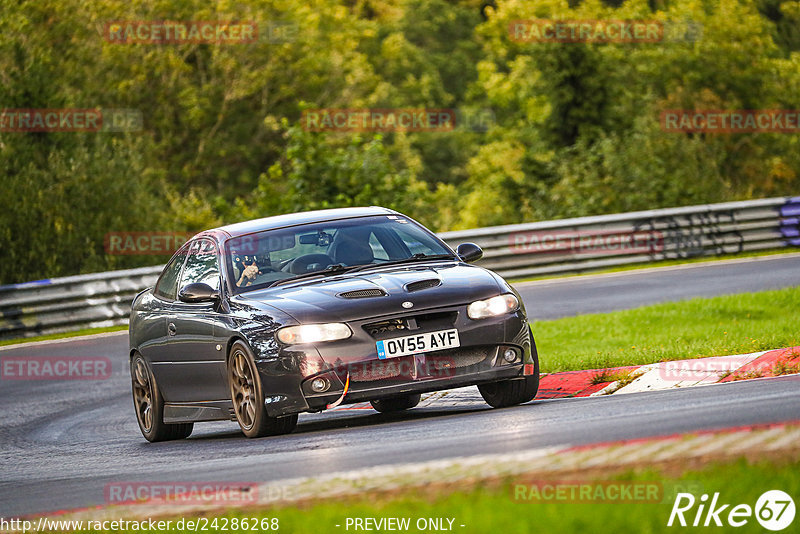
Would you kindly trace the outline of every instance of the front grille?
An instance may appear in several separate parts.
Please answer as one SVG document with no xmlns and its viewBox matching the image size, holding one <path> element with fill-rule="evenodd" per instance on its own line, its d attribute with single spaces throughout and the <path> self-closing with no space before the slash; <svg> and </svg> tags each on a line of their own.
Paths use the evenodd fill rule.
<svg viewBox="0 0 800 534">
<path fill-rule="evenodd" d="M 454 327 L 459 313 L 454 311 L 452 312 L 445 312 L 425 313 L 408 317 L 409 321 L 414 321 L 420 330 L 429 332 L 449 329 Z"/>
<path fill-rule="evenodd" d="M 439 370 L 453 367 L 458 368 L 470 367 L 482 363 L 493 356 L 493 347 L 479 346 L 481 347 L 471 347 L 450 349 L 428 354 L 426 357 L 429 365 L 433 368 Z"/>
<path fill-rule="evenodd" d="M 369 298 L 386 296 L 388 294 L 384 291 L 376 288 L 366 289 L 354 290 L 346 292 L 340 293 L 338 296 L 342 298 L 351 299 Z"/>
<path fill-rule="evenodd" d="M 370 382 L 383 380 L 400 377 L 405 380 L 410 379 L 412 366 L 414 365 L 413 356 L 405 356 L 386 360 L 369 360 L 349 365 L 348 370 L 350 374 L 350 380 L 353 382 Z"/>
<path fill-rule="evenodd" d="M 374 338 L 380 340 L 384 340 L 405 335 L 409 335 L 413 334 L 417 331 L 426 332 L 449 329 L 454 327 L 458 315 L 457 312 L 436 312 L 434 313 L 424 313 L 371 323 L 363 325 L 364 330 Z"/>
<path fill-rule="evenodd" d="M 435 287 L 441 285 L 441 279 L 429 279 L 409 283 L 404 286 L 407 292 L 413 292 Z"/>
<path fill-rule="evenodd" d="M 384 334 L 408 330 L 409 326 L 405 319 L 393 319 L 364 325 L 364 329 L 373 337 L 397 337 L 395 336 L 384 336 Z"/>
</svg>

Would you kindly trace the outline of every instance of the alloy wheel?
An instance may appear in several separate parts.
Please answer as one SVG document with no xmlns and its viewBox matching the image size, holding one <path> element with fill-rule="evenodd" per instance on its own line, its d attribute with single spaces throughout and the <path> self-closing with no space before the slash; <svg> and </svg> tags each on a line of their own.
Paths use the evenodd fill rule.
<svg viewBox="0 0 800 534">
<path fill-rule="evenodd" d="M 253 427 L 256 415 L 256 407 L 255 403 L 256 395 L 253 371 L 246 355 L 241 350 L 237 350 L 232 356 L 230 368 L 230 381 L 234 410 L 240 423 L 244 429 L 249 429 Z"/>
<path fill-rule="evenodd" d="M 144 362 L 141 358 L 137 358 L 134 365 L 134 370 L 132 379 L 133 385 L 134 400 L 138 417 L 143 427 L 147 431 L 151 431 L 153 424 L 153 394 L 152 383 L 149 373 Z"/>
</svg>

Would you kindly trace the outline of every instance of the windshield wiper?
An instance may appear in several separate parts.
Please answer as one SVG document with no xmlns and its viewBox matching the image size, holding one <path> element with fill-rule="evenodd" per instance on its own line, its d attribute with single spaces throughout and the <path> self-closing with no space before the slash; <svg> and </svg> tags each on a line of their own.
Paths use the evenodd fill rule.
<svg viewBox="0 0 800 534">
<path fill-rule="evenodd" d="M 323 269 L 311 272 L 299 274 L 290 278 L 282 279 L 272 283 L 269 287 L 276 287 L 283 284 L 317 276 L 324 276 L 346 272 L 363 266 L 364 265 L 346 266 L 343 264 L 339 263 L 330 265 Z"/>
<path fill-rule="evenodd" d="M 379 263 L 362 265 L 350 270 L 352 272 L 360 271 L 372 268 L 410 263 L 420 261 L 444 259 L 455 259 L 454 255 L 450 254 L 432 254 L 430 255 L 422 253 L 417 253 L 407 258 L 406 258 Z"/>
</svg>

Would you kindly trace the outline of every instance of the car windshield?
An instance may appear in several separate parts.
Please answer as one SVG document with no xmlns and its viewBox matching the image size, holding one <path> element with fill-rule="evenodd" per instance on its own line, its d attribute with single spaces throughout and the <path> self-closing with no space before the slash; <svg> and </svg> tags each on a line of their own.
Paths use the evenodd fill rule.
<svg viewBox="0 0 800 534">
<path fill-rule="evenodd" d="M 399 215 L 381 215 L 322 222 L 259 232 L 231 239 L 226 242 L 227 268 L 236 293 L 270 286 L 299 277 L 308 277 L 316 273 L 320 276 L 339 273 L 356 268 L 362 269 L 397 262 L 455 257 L 452 251 L 434 235 L 410 219 Z"/>
</svg>

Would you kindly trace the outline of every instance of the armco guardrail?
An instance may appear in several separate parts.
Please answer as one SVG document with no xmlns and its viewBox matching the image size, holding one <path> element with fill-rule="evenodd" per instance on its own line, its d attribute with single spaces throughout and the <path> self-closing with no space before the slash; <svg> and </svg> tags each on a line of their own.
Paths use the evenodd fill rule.
<svg viewBox="0 0 800 534">
<path fill-rule="evenodd" d="M 618 266 L 672 259 L 729 254 L 800 245 L 798 233 L 798 218 L 800 214 L 800 197 L 723 203 L 540 222 L 444 233 L 439 235 L 452 245 L 471 240 L 484 248 L 484 258 L 480 264 L 510 278 L 528 277 L 551 274 L 582 272 Z"/>
<path fill-rule="evenodd" d="M 729 254 L 800 245 L 800 197 L 757 200 L 655 210 L 474 229 L 440 234 L 452 246 L 470 240 L 484 248 L 484 258 L 478 263 L 510 278 L 589 271 L 617 266 L 669 259 Z M 96 327 L 127 324 L 131 300 L 137 292 L 154 284 L 162 266 L 140 268 L 68 277 L 0 287 L 0 338 L 10 338 Z"/>
<path fill-rule="evenodd" d="M 127 324 L 133 297 L 140 291 L 154 284 L 163 266 L 154 266 L 142 268 L 66 277 L 0 287 L 0 339 L 69 331 L 85 328 L 102 327 Z"/>
</svg>

